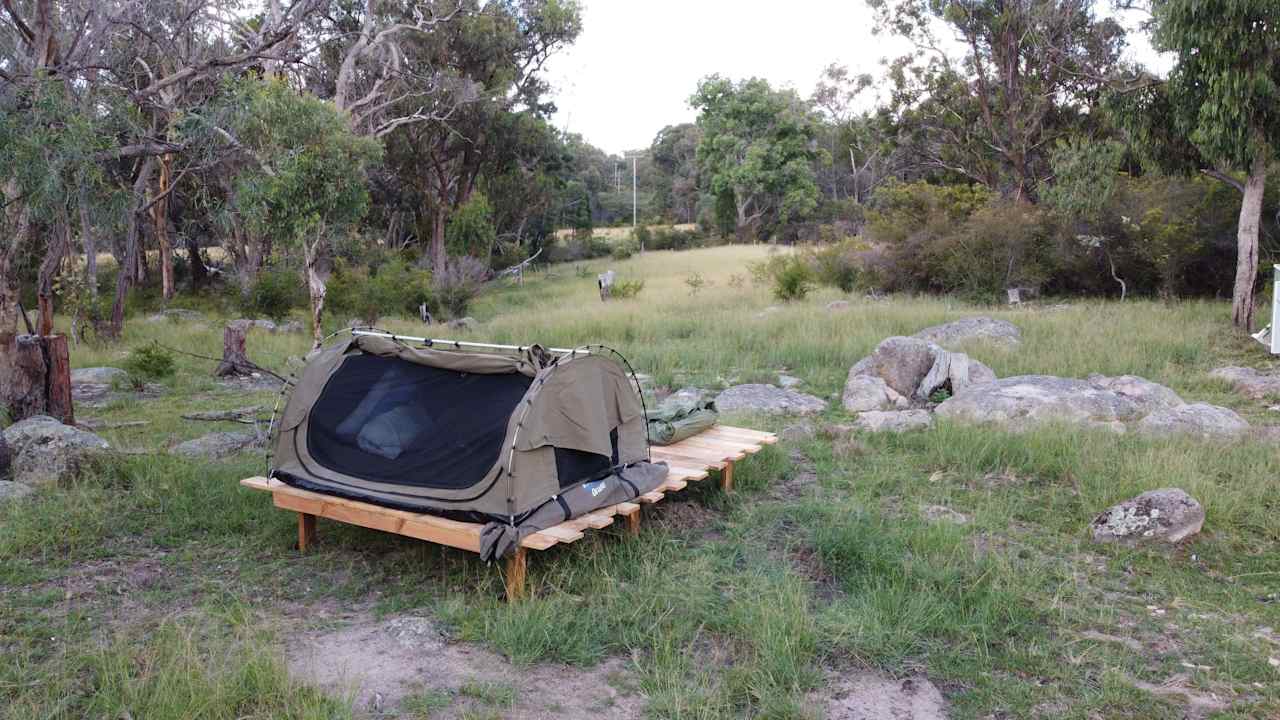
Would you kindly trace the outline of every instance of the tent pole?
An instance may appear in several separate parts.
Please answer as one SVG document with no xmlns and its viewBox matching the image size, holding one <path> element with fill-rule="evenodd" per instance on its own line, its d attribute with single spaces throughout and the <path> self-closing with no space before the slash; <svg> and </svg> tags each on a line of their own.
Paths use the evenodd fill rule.
<svg viewBox="0 0 1280 720">
<path fill-rule="evenodd" d="M 533 346 L 511 345 L 419 337 L 367 330 L 353 330 L 352 334 L 358 336 L 366 336 L 387 338 L 397 340 L 421 343 L 431 346 L 453 347 L 457 348 L 466 347 L 522 352 Z M 574 349 L 566 348 L 545 348 L 549 352 L 559 354 L 591 354 L 589 350 L 581 348 Z"/>
</svg>

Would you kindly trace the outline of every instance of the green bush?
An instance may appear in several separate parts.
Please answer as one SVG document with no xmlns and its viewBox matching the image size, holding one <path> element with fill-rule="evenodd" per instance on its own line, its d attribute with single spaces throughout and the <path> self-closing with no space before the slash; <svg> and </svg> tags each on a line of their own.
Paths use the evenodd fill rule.
<svg viewBox="0 0 1280 720">
<path fill-rule="evenodd" d="M 371 268 L 355 268 L 340 262 L 328 284 L 327 301 L 330 308 L 336 313 L 355 316 L 368 325 L 376 324 L 380 318 L 391 314 L 417 318 L 420 304 L 427 303 L 429 310 L 436 311 L 436 302 L 432 292 L 432 277 L 429 271 L 417 268 L 400 257 L 392 257 Z"/>
<path fill-rule="evenodd" d="M 445 235 L 448 254 L 456 256 L 469 255 L 488 263 L 496 240 L 496 231 L 493 223 L 491 206 L 486 196 L 480 192 L 474 192 L 470 198 L 453 213 L 448 222 Z"/>
<path fill-rule="evenodd" d="M 486 266 L 474 258 L 467 256 L 449 258 L 443 271 L 435 275 L 432 280 L 432 290 L 441 307 L 448 312 L 451 318 L 459 318 L 464 317 L 471 302 L 481 291 L 489 273 Z"/>
<path fill-rule="evenodd" d="M 787 257 L 783 262 L 777 264 L 773 277 L 773 293 L 776 298 L 783 301 L 801 300 L 805 298 L 812 289 L 813 272 L 809 265 L 804 258 L 795 255 Z"/>
<path fill-rule="evenodd" d="M 646 250 L 683 250 L 701 247 L 705 244 L 705 238 L 698 230 L 680 229 L 665 227 L 659 227 L 651 232 L 651 240 L 645 244 Z"/>
<path fill-rule="evenodd" d="M 175 365 L 172 354 L 168 350 L 156 343 L 134 348 L 122 365 L 135 389 L 142 390 L 147 382 L 154 382 L 172 377 L 175 373 Z"/>
<path fill-rule="evenodd" d="M 307 294 L 299 272 L 278 266 L 272 266 L 259 271 L 242 298 L 240 306 L 244 313 L 253 317 L 266 317 L 278 323 L 285 319 L 293 309 L 305 306 L 308 302 Z"/>
<path fill-rule="evenodd" d="M 656 249 L 652 247 L 652 234 L 648 227 L 644 225 L 639 225 L 632 234 L 632 238 L 637 246 L 644 249 Z"/>
<path fill-rule="evenodd" d="M 616 244 L 613 248 L 611 253 L 611 257 L 616 260 L 626 260 L 633 256 L 639 249 L 637 243 L 633 240 L 625 240 Z"/>
<path fill-rule="evenodd" d="M 575 233 L 572 237 L 558 239 L 548 247 L 546 254 L 549 262 L 572 262 L 610 256 L 614 247 L 607 241 L 602 238 L 597 238 L 588 233 L 582 234 Z"/>
<path fill-rule="evenodd" d="M 852 239 L 848 239 L 841 242 L 810 250 L 805 255 L 814 272 L 814 278 L 819 284 L 836 287 L 847 294 L 851 292 L 857 287 L 859 276 L 859 265 L 858 254 L 867 248 L 864 244 Z"/>
<path fill-rule="evenodd" d="M 610 294 L 612 298 L 619 298 L 623 299 L 635 297 L 644 289 L 644 280 L 634 280 L 632 281 L 616 281 L 612 286 Z"/>
<path fill-rule="evenodd" d="M 991 301 L 1003 296 L 1005 288 L 1016 285 L 1042 286 L 1054 275 L 1053 249 L 1062 231 L 1051 214 L 1031 204 L 1000 201 L 988 191 L 976 186 L 936 186 L 923 183 L 889 184 L 876 193 L 867 223 L 868 247 L 854 251 L 855 261 L 866 285 L 881 289 L 955 293 L 977 301 Z"/>
</svg>

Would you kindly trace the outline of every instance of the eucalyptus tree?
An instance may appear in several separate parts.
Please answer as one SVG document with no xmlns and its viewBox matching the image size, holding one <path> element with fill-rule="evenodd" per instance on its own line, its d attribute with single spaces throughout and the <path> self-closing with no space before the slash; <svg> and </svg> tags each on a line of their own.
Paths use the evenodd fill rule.
<svg viewBox="0 0 1280 720">
<path fill-rule="evenodd" d="M 1095 17 L 1091 0 L 867 0 L 876 15 L 876 32 L 898 35 L 913 43 L 913 51 L 889 63 L 889 107 L 905 144 L 916 149 L 924 166 L 985 185 L 1015 200 L 1035 200 L 1040 186 L 1050 174 L 1047 153 L 1057 139 L 1082 132 L 1094 120 L 1088 111 L 1100 99 L 1124 46 L 1124 29 L 1112 19 Z"/>
<path fill-rule="evenodd" d="M 242 0 L 7 0 L 0 5 L 0 98 L 10 125 L 27 138 L 58 135 L 46 148 L 76 159 L 77 172 L 46 172 L 41 181 L 48 195 L 80 206 L 46 214 L 30 204 L 41 196 L 23 190 L 20 171 L 21 146 L 12 144 L 2 150 L 5 238 L 0 249 L 0 335 L 16 328 L 17 260 L 45 244 L 44 274 L 55 272 L 61 260 L 50 252 L 63 252 L 72 227 L 78 223 L 88 259 L 96 257 L 94 200 L 123 209 L 125 227 L 117 254 L 119 268 L 109 331 L 118 335 L 122 327 L 126 292 L 138 278 L 145 256 L 141 248 L 147 212 L 160 207 L 151 217 L 164 234 L 163 206 L 183 174 L 170 175 L 171 162 L 188 148 L 173 132 L 173 118 L 195 113 L 222 77 L 250 67 L 298 62 L 296 52 L 290 50 L 303 21 L 320 7 L 320 0 L 268 1 L 265 14 L 249 15 Z M 33 104 L 55 99 L 63 105 L 58 113 L 32 112 Z M 97 284 L 93 259 L 87 262 L 90 288 Z M 157 188 L 152 181 L 168 177 L 169 183 Z M 92 132 L 70 132 L 89 124 Z"/>
<path fill-rule="evenodd" d="M 765 80 L 754 78 L 736 83 L 717 74 L 702 80 L 689 103 L 700 112 L 696 123 L 703 133 L 696 153 L 700 171 L 710 192 L 717 197 L 732 198 L 735 215 L 735 231 L 741 238 L 754 233 L 762 220 L 769 218 L 784 222 L 804 215 L 816 208 L 819 194 L 812 166 L 820 151 L 815 147 L 816 124 L 808 107 L 792 91 L 774 90 Z"/>
<path fill-rule="evenodd" d="M 1153 78 L 1133 83 L 1128 92 L 1117 93 L 1116 100 L 1139 145 L 1151 159 L 1167 169 L 1201 172 L 1231 184 L 1243 194 L 1237 230 L 1237 253 L 1232 312 L 1233 325 L 1246 332 L 1252 329 L 1255 311 L 1255 290 L 1258 279 L 1259 230 L 1268 163 L 1273 160 L 1280 145 L 1280 14 L 1273 0 L 1156 0 L 1153 4 L 1156 48 L 1174 53 L 1177 60 L 1165 84 Z M 1243 182 L 1234 173 L 1243 173 Z"/>
<path fill-rule="evenodd" d="M 402 123 L 386 135 L 388 165 L 421 196 L 418 225 L 427 243 L 427 256 L 435 268 L 443 268 L 446 260 L 445 233 L 449 216 L 470 198 L 484 172 L 500 156 L 501 127 L 512 113 L 547 118 L 555 108 L 546 100 L 549 88 L 542 74 L 548 59 L 576 38 L 581 30 L 580 8 L 574 0 L 521 0 L 517 2 L 481 3 L 477 0 L 465 0 L 454 18 L 431 32 L 407 35 L 400 46 L 411 67 L 430 67 L 443 78 L 426 106 L 418 98 L 399 101 L 390 112 L 428 116 L 421 122 Z"/>
<path fill-rule="evenodd" d="M 349 232 L 368 210 L 367 167 L 380 159 L 382 147 L 375 139 L 357 135 L 350 129 L 347 117 L 330 102 L 291 90 L 281 79 L 261 81 L 249 79 L 236 86 L 225 101 L 231 109 L 227 123 L 242 161 L 233 177 L 235 210 L 249 232 L 273 236 L 278 242 L 302 250 L 310 299 L 312 332 L 317 346 L 323 338 L 322 322 L 329 262 L 335 240 Z"/>
</svg>

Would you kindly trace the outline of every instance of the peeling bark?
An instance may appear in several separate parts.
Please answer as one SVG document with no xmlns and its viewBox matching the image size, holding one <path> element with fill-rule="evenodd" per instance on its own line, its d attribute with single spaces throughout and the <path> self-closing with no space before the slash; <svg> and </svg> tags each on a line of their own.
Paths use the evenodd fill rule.
<svg viewBox="0 0 1280 720">
<path fill-rule="evenodd" d="M 1236 272 L 1233 292 L 1232 321 L 1235 327 L 1247 333 L 1252 331 L 1255 309 L 1254 292 L 1258 274 L 1259 228 L 1266 176 L 1266 156 L 1261 152 L 1255 159 L 1244 187 L 1244 194 L 1238 224 L 1238 248 Z"/>
</svg>

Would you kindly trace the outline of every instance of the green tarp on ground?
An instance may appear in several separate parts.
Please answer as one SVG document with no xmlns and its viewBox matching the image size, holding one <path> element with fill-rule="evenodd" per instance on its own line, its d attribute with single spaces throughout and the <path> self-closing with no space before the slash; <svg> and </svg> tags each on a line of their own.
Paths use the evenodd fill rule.
<svg viewBox="0 0 1280 720">
<path fill-rule="evenodd" d="M 712 396 L 704 391 L 694 388 L 685 388 L 671 395 L 647 413 L 649 441 L 654 445 L 669 445 L 702 432 L 717 424 L 718 414 Z"/>
</svg>

